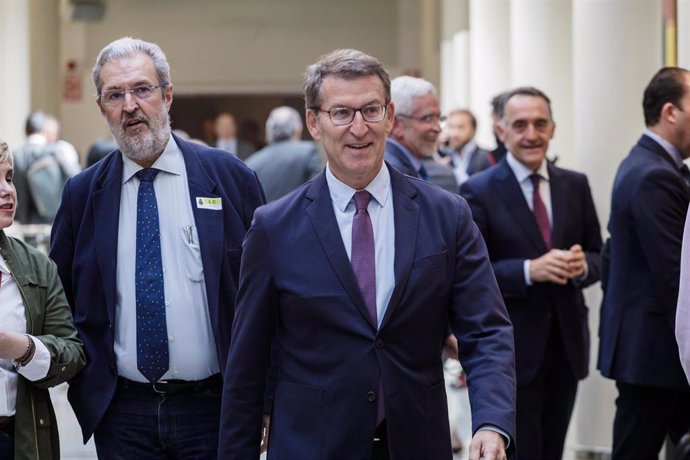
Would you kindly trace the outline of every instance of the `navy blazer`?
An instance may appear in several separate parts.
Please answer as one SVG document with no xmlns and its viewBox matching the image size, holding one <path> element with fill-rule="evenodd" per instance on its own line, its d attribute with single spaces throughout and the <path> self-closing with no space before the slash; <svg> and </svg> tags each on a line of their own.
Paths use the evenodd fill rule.
<svg viewBox="0 0 690 460">
<path fill-rule="evenodd" d="M 123 164 L 120 152 L 116 150 L 98 163 L 72 178 L 65 185 L 59 210 L 52 230 L 50 256 L 56 263 L 69 302 L 72 307 L 75 325 L 86 349 L 87 365 L 70 383 L 69 400 L 81 426 L 85 442 L 90 438 L 110 403 L 116 387 L 117 377 L 116 357 L 114 351 L 118 226 Z M 266 201 L 256 175 L 239 160 L 226 152 L 190 143 L 173 136 L 183 155 L 188 178 L 191 203 L 199 238 L 210 317 L 220 364 L 223 370 L 229 346 L 239 272 L 242 241 L 256 208 Z M 195 197 L 222 198 L 222 211 L 199 209 L 195 203 Z"/>
<path fill-rule="evenodd" d="M 402 173 L 416 178 L 420 178 L 419 172 L 412 164 L 403 150 L 396 144 L 387 139 L 385 146 L 385 161 L 389 164 L 393 166 Z"/>
<path fill-rule="evenodd" d="M 458 339 L 462 361 L 470 382 L 473 430 L 484 424 L 493 424 L 514 437 L 515 391 L 512 329 L 479 232 L 471 220 L 470 211 L 463 199 L 421 180 L 407 177 L 390 167 L 395 229 L 395 287 L 379 330 L 369 316 L 341 238 L 324 172 L 288 196 L 258 209 L 245 241 L 233 339 L 226 369 L 219 453 L 219 459 L 258 459 L 266 374 L 271 346 L 279 348 L 275 391 L 270 428 L 269 459 L 297 459 L 369 458 L 375 429 L 379 375 L 383 382 L 391 458 L 448 459 L 452 457 L 441 352 L 449 323 Z"/>
<path fill-rule="evenodd" d="M 548 164 L 553 221 L 552 236 L 552 248 L 567 249 L 576 243 L 582 245 L 588 266 L 588 277 L 580 282 L 570 282 L 563 286 L 552 283 L 534 283 L 531 287 L 526 284 L 524 272 L 524 260 L 541 257 L 547 250 L 533 214 L 529 207 L 519 184 L 505 158 L 497 165 L 472 177 L 461 186 L 461 193 L 468 201 L 475 221 L 484 237 L 498 282 L 514 326 L 517 380 L 519 385 L 528 384 L 536 377 L 546 351 L 553 315 L 555 315 L 566 354 L 574 374 L 580 380 L 588 374 L 589 349 L 588 311 L 581 290 L 599 280 L 601 239 L 600 227 L 586 176 Z"/>
<path fill-rule="evenodd" d="M 679 286 L 682 239 L 690 192 L 677 167 L 662 147 L 649 136 L 643 135 L 619 167 L 613 186 L 611 205 L 608 279 L 601 311 L 600 330 L 599 369 L 604 376 L 631 384 L 688 390 L 688 383 L 682 369 L 674 333 L 675 317 Z"/>
</svg>

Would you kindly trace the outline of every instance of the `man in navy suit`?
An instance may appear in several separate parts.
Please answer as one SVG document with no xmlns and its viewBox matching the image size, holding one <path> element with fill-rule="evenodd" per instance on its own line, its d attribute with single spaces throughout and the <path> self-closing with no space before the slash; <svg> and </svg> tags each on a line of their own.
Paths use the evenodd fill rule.
<svg viewBox="0 0 690 460">
<path fill-rule="evenodd" d="M 477 126 L 477 122 L 475 117 L 470 110 L 462 109 L 458 109 L 450 112 L 447 117 L 448 144 L 447 149 L 441 152 L 446 156 L 443 159 L 448 165 L 454 173 L 458 184 L 460 185 L 466 181 L 471 176 L 491 166 L 489 159 L 490 152 L 479 147 L 474 140 Z"/>
<path fill-rule="evenodd" d="M 292 193 L 258 210 L 244 243 L 237 310 L 224 387 L 219 457 L 226 459 L 258 459 L 268 364 L 270 357 L 272 401 L 268 453 L 270 459 L 331 459 L 335 458 L 450 459 L 452 455 L 441 355 L 448 324 L 457 337 L 470 388 L 474 437 L 470 447 L 471 459 L 506 459 L 505 447 L 514 448 L 514 375 L 512 330 L 480 235 L 462 198 L 420 180 L 406 176 L 384 162 L 384 144 L 394 116 L 389 76 L 378 60 L 356 50 L 339 50 L 325 56 L 306 70 L 305 85 L 308 130 L 325 150 L 329 163 L 321 174 Z"/>
<path fill-rule="evenodd" d="M 112 42 L 100 52 L 93 73 L 98 105 L 120 149 L 66 183 L 52 234 L 51 256 L 57 264 L 88 359 L 85 369 L 70 383 L 69 398 L 87 441 L 94 433 L 99 458 L 216 458 L 221 396 L 221 376 L 228 353 L 241 254 L 241 244 L 255 209 L 265 201 L 256 175 L 238 159 L 222 151 L 188 143 L 170 134 L 169 111 L 173 95 L 169 64 L 158 45 L 127 37 Z"/>
<path fill-rule="evenodd" d="M 535 87 L 521 87 L 506 94 L 504 115 L 497 128 L 509 152 L 498 165 L 470 178 L 461 188 L 461 193 L 468 201 L 475 221 L 484 237 L 497 279 L 514 327 L 516 356 L 517 390 L 517 419 L 518 459 L 557 459 L 562 457 L 565 438 L 575 399 L 578 381 L 588 374 L 589 344 L 588 317 L 581 289 L 599 280 L 600 229 L 587 179 L 584 175 L 556 167 L 545 158 L 555 128 L 549 98 Z"/>
<path fill-rule="evenodd" d="M 613 459 L 642 458 L 657 458 L 667 433 L 675 444 L 690 425 L 690 389 L 682 368 L 674 335 L 675 319 L 679 288 L 682 237 L 689 200 L 688 172 L 682 161 L 690 156 L 690 71 L 678 68 L 664 68 L 653 77 L 644 92 L 643 105 L 646 130 L 619 167 L 613 186 L 609 224 L 609 268 L 601 313 L 599 361 L 598 367 L 604 376 L 615 380 L 618 392 L 613 430 Z"/>
</svg>

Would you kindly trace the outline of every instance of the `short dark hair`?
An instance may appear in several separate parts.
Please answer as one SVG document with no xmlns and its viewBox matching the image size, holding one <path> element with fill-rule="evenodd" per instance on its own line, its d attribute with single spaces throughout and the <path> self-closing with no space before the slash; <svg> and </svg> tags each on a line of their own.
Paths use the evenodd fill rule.
<svg viewBox="0 0 690 460">
<path fill-rule="evenodd" d="M 360 51 L 352 49 L 340 49 L 323 56 L 318 61 L 307 68 L 304 78 L 304 92 L 306 109 L 312 109 L 320 106 L 320 89 L 324 79 L 330 74 L 348 80 L 352 80 L 363 77 L 376 76 L 383 82 L 385 102 L 387 106 L 391 99 L 391 83 L 389 75 L 379 60 Z"/>
<path fill-rule="evenodd" d="M 470 110 L 466 109 L 455 109 L 448 113 L 447 118 L 448 119 L 453 116 L 456 115 L 467 115 L 469 118 L 472 126 L 475 131 L 477 128 L 477 122 L 476 118 Z"/>
<path fill-rule="evenodd" d="M 688 70 L 677 67 L 664 67 L 655 74 L 645 89 L 643 97 L 643 107 L 645 124 L 648 128 L 655 125 L 660 121 L 661 111 L 665 103 L 670 103 L 675 106 L 678 107 L 681 100 L 688 90 L 684 77 Z"/>
<path fill-rule="evenodd" d="M 534 87 L 530 86 L 524 86 L 522 87 L 518 87 L 503 94 L 502 111 L 500 118 L 502 121 L 505 116 L 505 107 L 510 99 L 515 96 L 521 95 L 522 96 L 529 96 L 542 98 L 546 102 L 548 110 L 549 117 L 553 120 L 550 98 L 546 94 L 540 90 Z"/>
<path fill-rule="evenodd" d="M 48 115 L 42 111 L 34 111 L 29 114 L 26 120 L 25 125 L 25 132 L 26 136 L 38 133 L 42 131 L 48 119 Z"/>
<path fill-rule="evenodd" d="M 493 97 L 491 101 L 492 109 L 492 114 L 498 119 L 502 119 L 504 111 L 505 103 L 505 99 L 508 93 L 509 92 L 502 92 Z"/>
</svg>

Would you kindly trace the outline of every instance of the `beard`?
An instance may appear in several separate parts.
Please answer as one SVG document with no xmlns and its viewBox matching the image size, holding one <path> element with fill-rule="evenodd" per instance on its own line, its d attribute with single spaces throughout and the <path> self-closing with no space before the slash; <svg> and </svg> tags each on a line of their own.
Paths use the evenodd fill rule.
<svg viewBox="0 0 690 460">
<path fill-rule="evenodd" d="M 121 152 L 128 158 L 136 162 L 141 161 L 148 161 L 155 160 L 162 152 L 169 140 L 171 131 L 170 126 L 170 119 L 165 105 L 162 105 L 161 110 L 150 118 L 139 111 L 130 114 L 123 112 L 122 120 L 119 123 L 108 121 L 109 127 Z M 133 120 L 138 120 L 147 125 L 149 129 L 133 134 L 126 133 L 126 124 Z"/>
</svg>

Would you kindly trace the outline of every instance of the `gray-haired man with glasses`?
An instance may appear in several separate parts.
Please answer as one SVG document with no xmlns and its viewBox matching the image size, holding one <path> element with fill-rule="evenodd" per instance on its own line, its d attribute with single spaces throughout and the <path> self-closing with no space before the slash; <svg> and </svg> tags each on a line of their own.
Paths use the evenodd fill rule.
<svg viewBox="0 0 690 460">
<path fill-rule="evenodd" d="M 458 184 L 451 171 L 437 160 L 439 136 L 442 130 L 441 124 L 446 118 L 441 114 L 439 101 L 434 86 L 426 80 L 409 76 L 400 76 L 393 80 L 391 86 L 392 100 L 396 107 L 396 113 L 386 146 L 385 160 L 405 174 L 432 182 L 451 192 L 457 192 Z"/>
<path fill-rule="evenodd" d="M 238 282 L 241 245 L 255 209 L 266 201 L 255 174 L 238 159 L 222 151 L 191 144 L 171 134 L 169 113 L 173 98 L 173 86 L 166 57 L 157 45 L 129 37 L 113 41 L 100 52 L 93 70 L 97 104 L 119 148 L 66 183 L 52 234 L 51 257 L 55 260 L 87 354 L 87 367 L 70 383 L 69 398 L 87 441 L 93 434 L 100 459 L 196 458 L 213 459 L 217 453 L 222 372 L 226 361 Z"/>
<path fill-rule="evenodd" d="M 259 458 L 262 427 L 270 423 L 269 459 L 451 459 L 452 455 L 441 355 L 441 348 L 449 323 L 463 347 L 463 364 L 468 372 L 475 434 L 470 449 L 470 459 L 506 459 L 505 445 L 514 446 L 514 381 L 512 329 L 491 269 L 488 255 L 466 203 L 459 196 L 404 175 L 384 162 L 385 141 L 395 115 L 388 74 L 377 59 L 355 50 L 337 50 L 308 67 L 305 77 L 306 124 L 313 138 L 322 145 L 329 163 L 321 174 L 293 192 L 257 210 L 245 241 L 232 343 L 225 374 L 219 458 L 243 460 Z M 263 414 L 269 361 L 272 367 L 272 403 L 270 419 Z"/>
</svg>

